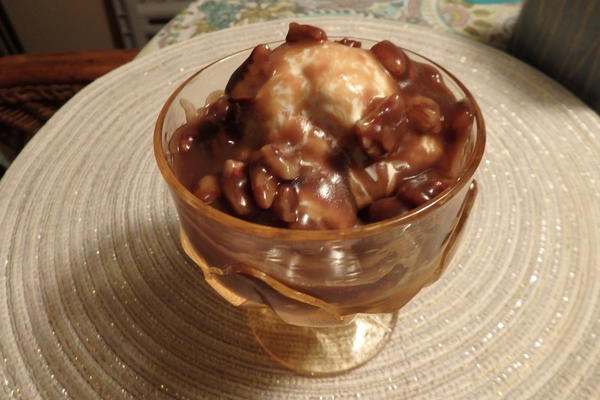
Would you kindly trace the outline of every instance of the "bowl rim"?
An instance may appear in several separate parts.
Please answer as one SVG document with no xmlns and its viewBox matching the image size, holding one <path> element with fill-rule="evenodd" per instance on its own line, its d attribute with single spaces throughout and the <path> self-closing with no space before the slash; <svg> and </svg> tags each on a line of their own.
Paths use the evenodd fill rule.
<svg viewBox="0 0 600 400">
<path fill-rule="evenodd" d="M 257 46 L 251 46 L 234 52 L 211 62 L 201 68 L 181 83 L 170 95 L 160 110 L 154 129 L 153 142 L 154 155 L 160 171 L 173 193 L 194 209 L 217 223 L 241 233 L 268 239 L 274 239 L 286 241 L 328 241 L 356 239 L 384 232 L 394 228 L 411 224 L 442 206 L 449 201 L 456 195 L 470 182 L 482 159 L 485 150 L 486 136 L 485 123 L 480 108 L 473 95 L 459 79 L 445 68 L 429 58 L 409 49 L 402 47 L 403 50 L 422 59 L 427 61 L 447 75 L 462 91 L 472 106 L 476 124 L 475 145 L 465 167 L 457 179 L 456 183 L 428 202 L 402 215 L 373 223 L 341 229 L 321 230 L 307 230 L 273 227 L 244 220 L 223 212 L 205 203 L 190 192 L 179 180 L 170 166 L 163 151 L 162 136 L 162 128 L 168 111 L 177 96 L 190 82 L 207 69 L 236 56 L 253 49 Z M 360 41 L 379 42 L 375 39 L 343 36 Z M 264 43 L 269 45 L 283 43 L 283 39 Z M 333 36 L 328 39 L 338 38 Z"/>
</svg>

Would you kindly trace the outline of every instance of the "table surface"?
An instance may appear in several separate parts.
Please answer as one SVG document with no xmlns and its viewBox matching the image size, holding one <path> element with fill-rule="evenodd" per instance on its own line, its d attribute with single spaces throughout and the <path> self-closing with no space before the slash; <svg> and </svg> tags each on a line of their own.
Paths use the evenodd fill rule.
<svg viewBox="0 0 600 400">
<path fill-rule="evenodd" d="M 521 1 L 509 0 L 406 0 L 402 1 L 394 0 L 264 0 L 260 1 L 240 0 L 217 1 L 213 0 L 195 0 L 166 25 L 142 50 L 141 55 L 147 54 L 170 45 L 205 33 L 230 27 L 283 18 L 304 17 L 366 17 L 414 24 L 459 34 L 503 49 L 507 44 L 521 7 Z"/>
</svg>

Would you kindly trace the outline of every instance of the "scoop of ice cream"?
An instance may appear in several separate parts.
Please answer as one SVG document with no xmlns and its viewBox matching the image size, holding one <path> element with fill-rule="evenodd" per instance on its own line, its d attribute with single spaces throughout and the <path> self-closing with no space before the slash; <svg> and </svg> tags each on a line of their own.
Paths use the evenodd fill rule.
<svg viewBox="0 0 600 400">
<path fill-rule="evenodd" d="M 254 101 L 256 111 L 271 140 L 291 123 L 300 124 L 305 132 L 315 127 L 337 137 L 346 134 L 362 117 L 373 98 L 386 97 L 398 91 L 397 84 L 369 51 L 329 41 L 325 42 L 305 42 L 288 44 L 275 49 L 270 57 L 273 74 L 258 91 Z"/>
<path fill-rule="evenodd" d="M 354 140 L 356 125 L 370 111 L 375 100 L 388 98 L 399 91 L 398 84 L 370 51 L 344 44 L 311 37 L 306 40 L 300 34 L 298 40 L 289 41 L 273 50 L 263 45 L 256 47 L 246 62 L 234 73 L 226 91 L 235 100 L 243 103 L 246 110 L 243 116 L 244 139 L 264 146 L 251 161 L 260 165 L 279 182 L 294 181 L 285 194 L 285 201 L 279 199 L 280 193 L 265 197 L 261 186 L 259 200 L 273 197 L 275 213 L 291 227 L 315 229 L 349 227 L 356 223 L 356 205 L 345 179 L 346 161 L 339 159 L 340 149 L 348 147 L 345 142 Z M 254 181 L 260 182 L 258 175 Z"/>
</svg>

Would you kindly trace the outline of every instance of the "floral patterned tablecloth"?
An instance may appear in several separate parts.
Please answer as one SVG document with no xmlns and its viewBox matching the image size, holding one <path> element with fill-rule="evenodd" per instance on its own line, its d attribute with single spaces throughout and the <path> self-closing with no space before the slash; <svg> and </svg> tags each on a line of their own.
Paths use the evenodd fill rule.
<svg viewBox="0 0 600 400">
<path fill-rule="evenodd" d="M 326 16 L 381 18 L 406 23 L 412 23 L 458 33 L 490 44 L 500 48 L 505 47 L 521 7 L 521 1 L 511 0 L 331 0 L 195 0 L 166 25 L 144 48 L 140 54 L 145 54 L 201 34 L 234 26 L 282 18 Z"/>
</svg>

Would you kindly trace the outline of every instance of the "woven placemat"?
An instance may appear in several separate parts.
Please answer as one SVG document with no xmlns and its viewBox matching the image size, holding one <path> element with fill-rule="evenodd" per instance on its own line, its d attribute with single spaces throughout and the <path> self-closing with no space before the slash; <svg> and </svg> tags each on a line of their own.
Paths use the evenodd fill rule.
<svg viewBox="0 0 600 400">
<path fill-rule="evenodd" d="M 477 95 L 488 125 L 488 148 L 477 177 L 481 190 L 458 252 L 442 279 L 422 292 L 398 314 L 398 324 L 386 349 L 368 364 L 350 373 L 335 378 L 313 379 L 296 376 L 274 365 L 254 342 L 240 310 L 226 304 L 205 285 L 200 270 L 185 259 L 178 243 L 178 221 L 166 187 L 155 165 L 151 147 L 153 126 L 161 105 L 176 86 L 205 63 L 240 48 L 284 37 L 286 24 L 280 21 L 215 32 L 171 47 L 119 68 L 82 90 L 41 129 L 0 183 L 0 398 L 66 399 L 486 399 L 491 398 L 600 399 L 600 233 L 598 227 L 600 220 L 600 118 L 566 90 L 542 74 L 503 53 L 472 41 L 415 26 L 382 21 L 331 19 L 309 20 L 332 34 L 391 40 L 443 63 Z"/>
</svg>

